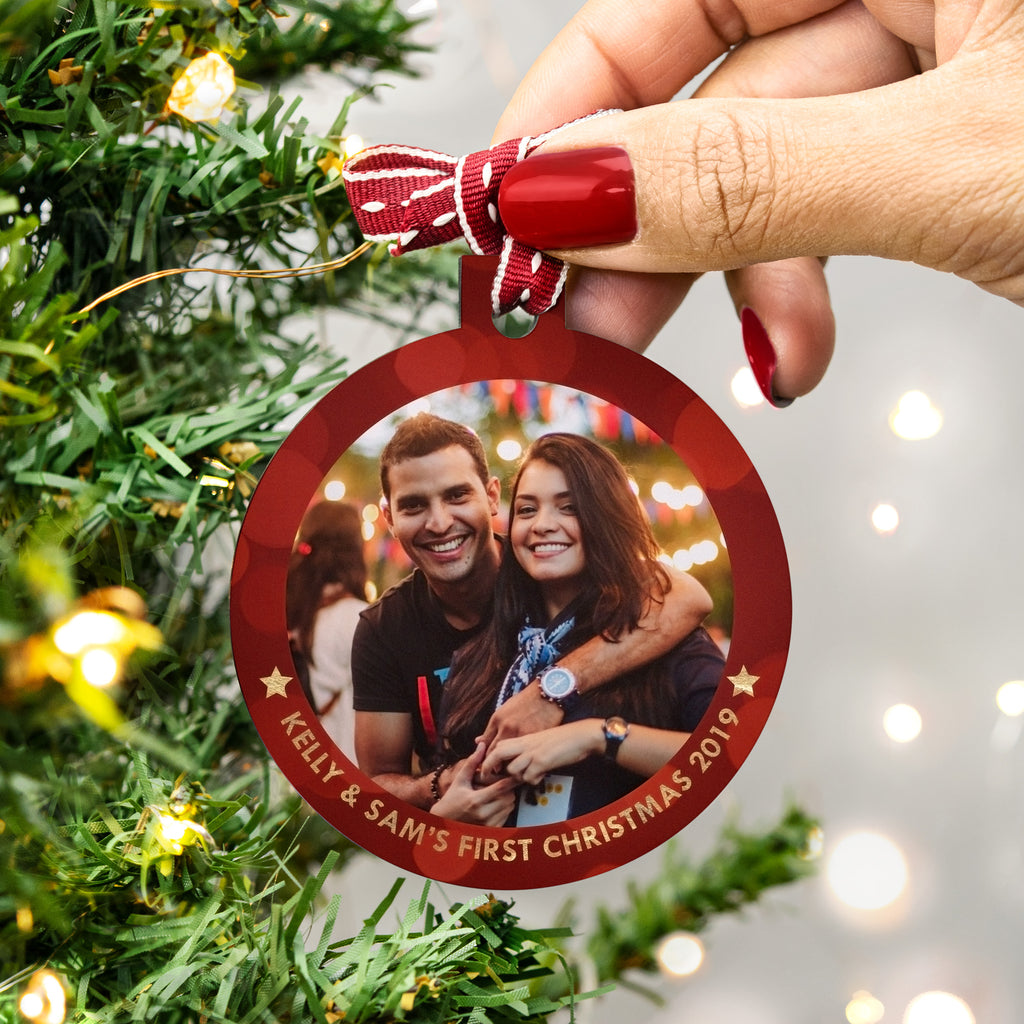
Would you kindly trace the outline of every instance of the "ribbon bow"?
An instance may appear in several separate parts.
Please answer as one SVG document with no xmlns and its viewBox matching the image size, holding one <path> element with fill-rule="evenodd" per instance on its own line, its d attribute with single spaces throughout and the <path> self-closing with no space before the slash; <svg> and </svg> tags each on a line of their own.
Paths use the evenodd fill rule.
<svg viewBox="0 0 1024 1024">
<path fill-rule="evenodd" d="M 611 111 L 600 111 L 560 126 L 540 136 L 509 140 L 485 150 L 458 157 L 429 150 L 397 145 L 381 145 L 362 150 L 344 163 L 343 174 L 349 201 L 361 230 L 368 241 L 396 241 L 390 247 L 391 255 L 465 238 L 474 253 L 481 255 L 502 255 L 492 290 L 492 309 L 497 316 L 519 306 L 534 316 L 553 308 L 561 293 L 568 269 L 563 262 L 513 238 L 504 229 L 498 209 L 498 190 L 506 172 L 559 132 L 572 125 Z"/>
</svg>

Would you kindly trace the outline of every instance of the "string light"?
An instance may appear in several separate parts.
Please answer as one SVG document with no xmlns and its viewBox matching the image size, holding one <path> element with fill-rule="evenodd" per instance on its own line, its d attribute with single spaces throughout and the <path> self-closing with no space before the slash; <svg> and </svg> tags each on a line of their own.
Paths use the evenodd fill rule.
<svg viewBox="0 0 1024 1024">
<path fill-rule="evenodd" d="M 833 890 L 842 902 L 857 909 L 878 910 L 892 903 L 903 893 L 909 872 L 901 850 L 889 839 L 877 833 L 861 832 L 849 835 L 840 841 L 832 852 L 827 869 L 827 878 Z"/>
<path fill-rule="evenodd" d="M 180 778 L 170 797 L 166 808 L 151 806 L 147 809 L 156 816 L 158 839 L 175 855 L 180 855 L 186 846 L 194 845 L 197 841 L 201 841 L 210 848 L 217 848 L 213 837 L 203 825 L 192 819 L 199 809 L 193 797 L 193 787 L 183 782 Z"/>
<path fill-rule="evenodd" d="M 80 660 L 80 669 L 85 680 L 92 686 L 102 688 L 108 687 L 117 680 L 121 671 L 121 664 L 117 657 L 107 649 L 101 648 L 94 648 L 84 653 Z"/>
<path fill-rule="evenodd" d="M 19 1010 L 24 1017 L 35 1024 L 62 1024 L 66 1015 L 66 995 L 62 984 L 54 973 L 45 969 L 41 969 L 32 975 L 26 988 L 19 1001 Z"/>
<path fill-rule="evenodd" d="M 897 704 L 887 709 L 883 716 L 883 727 L 887 735 L 896 742 L 904 743 L 912 741 L 919 735 L 922 727 L 922 721 L 921 716 L 915 708 L 906 704 Z"/>
<path fill-rule="evenodd" d="M 825 837 L 822 829 L 818 826 L 814 826 L 809 830 L 804 849 L 800 855 L 803 860 L 810 861 L 819 860 L 823 853 Z"/>
<path fill-rule="evenodd" d="M 854 993 L 850 1001 L 846 1006 L 845 1010 L 846 1020 L 851 1024 L 877 1024 L 884 1017 L 884 1006 L 880 1001 L 868 992 L 862 990 Z"/>
<path fill-rule="evenodd" d="M 687 977 L 697 971 L 704 959 L 704 948 L 700 938 L 689 932 L 676 932 L 665 937 L 659 944 L 656 951 L 656 959 L 663 973 L 672 977 Z"/>
<path fill-rule="evenodd" d="M 521 443 L 515 439 L 505 439 L 498 443 L 496 450 L 497 455 L 504 461 L 512 462 L 518 459 L 522 454 L 523 449 Z"/>
<path fill-rule="evenodd" d="M 751 408 L 763 404 L 765 400 L 763 395 L 750 368 L 744 367 L 733 376 L 731 383 L 731 391 L 736 402 L 743 408 Z"/>
<path fill-rule="evenodd" d="M 899 514 L 895 507 L 889 504 L 881 503 L 874 508 L 871 515 L 872 526 L 880 534 L 891 534 L 896 530 L 899 524 Z"/>
<path fill-rule="evenodd" d="M 950 993 L 942 991 L 929 991 L 916 996 L 909 1004 L 904 1015 L 903 1024 L 975 1024 L 975 1017 L 967 1004 L 960 998 Z"/>
<path fill-rule="evenodd" d="M 340 501 L 345 497 L 347 490 L 345 483 L 340 480 L 331 480 L 325 485 L 324 492 L 325 499 L 331 501 Z"/>
<path fill-rule="evenodd" d="M 900 399 L 897 407 L 890 416 L 890 426 L 897 435 L 908 440 L 926 439 L 935 435 L 942 426 L 943 419 L 941 411 L 934 407 L 927 395 L 920 391 L 914 390 L 904 394 Z"/>
<path fill-rule="evenodd" d="M 1002 713 L 1011 717 L 1017 717 L 1024 713 L 1024 681 L 1014 680 L 1003 684 L 997 692 L 996 697 L 997 706 Z"/>
<path fill-rule="evenodd" d="M 86 610 L 77 612 L 54 628 L 53 640 L 58 650 L 69 656 L 78 656 L 88 647 L 99 647 L 119 644 L 125 638 L 126 630 L 122 618 L 112 613 Z"/>
<path fill-rule="evenodd" d="M 346 159 L 350 158 L 366 148 L 366 143 L 362 136 L 356 134 L 352 134 L 344 137 L 344 155 Z"/>
<path fill-rule="evenodd" d="M 167 101 L 167 108 L 190 121 L 217 121 L 225 105 L 235 91 L 235 78 L 233 68 L 220 54 L 210 52 L 193 60 L 173 85 Z"/>
</svg>

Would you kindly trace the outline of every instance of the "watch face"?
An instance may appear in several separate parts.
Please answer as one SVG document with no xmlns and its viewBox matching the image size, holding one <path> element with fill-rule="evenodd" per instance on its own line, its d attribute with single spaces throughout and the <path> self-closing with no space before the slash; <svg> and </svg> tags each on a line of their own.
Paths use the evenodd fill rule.
<svg viewBox="0 0 1024 1024">
<path fill-rule="evenodd" d="M 575 679 L 567 669 L 553 668 L 546 672 L 542 679 L 542 685 L 545 692 L 555 698 L 563 698 L 575 691 Z"/>
<path fill-rule="evenodd" d="M 627 723 L 623 719 L 616 717 L 608 719 L 605 723 L 605 734 L 607 739 L 620 741 L 624 740 L 629 731 Z"/>
</svg>

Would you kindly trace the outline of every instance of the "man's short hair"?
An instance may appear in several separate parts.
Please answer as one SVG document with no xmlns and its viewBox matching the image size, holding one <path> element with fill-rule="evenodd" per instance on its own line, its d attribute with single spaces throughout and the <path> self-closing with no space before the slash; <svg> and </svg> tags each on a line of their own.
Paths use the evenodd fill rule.
<svg viewBox="0 0 1024 1024">
<path fill-rule="evenodd" d="M 482 482 L 486 484 L 490 477 L 486 455 L 482 442 L 476 433 L 464 425 L 422 411 L 401 423 L 380 455 L 380 476 L 381 490 L 385 499 L 390 500 L 389 468 L 406 460 L 424 457 L 444 448 L 455 446 L 464 448 L 470 455 Z"/>
</svg>

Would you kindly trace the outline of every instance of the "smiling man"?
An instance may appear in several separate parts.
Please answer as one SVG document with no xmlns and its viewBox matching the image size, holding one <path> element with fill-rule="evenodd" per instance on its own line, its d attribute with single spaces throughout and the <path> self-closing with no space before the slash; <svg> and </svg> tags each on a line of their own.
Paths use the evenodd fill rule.
<svg viewBox="0 0 1024 1024">
<path fill-rule="evenodd" d="M 380 456 L 380 473 L 384 515 L 391 531 L 416 568 L 361 615 L 352 651 L 357 759 L 362 770 L 399 798 L 450 818 L 485 825 L 501 825 L 514 802 L 511 779 L 480 785 L 476 772 L 486 750 L 483 743 L 475 756 L 453 765 L 437 765 L 435 718 L 453 654 L 490 620 L 495 581 L 505 546 L 491 526 L 499 508 L 500 482 L 490 474 L 481 440 L 467 427 L 424 412 L 402 423 Z M 712 607 L 702 585 L 685 574 L 676 574 L 665 601 L 652 604 L 640 627 L 615 643 L 597 637 L 564 657 L 558 665 L 567 670 L 574 691 L 598 687 L 659 656 L 698 626 Z M 546 696 L 535 681 L 497 711 L 485 735 L 487 743 L 557 725 L 564 715 L 563 697 Z"/>
</svg>

